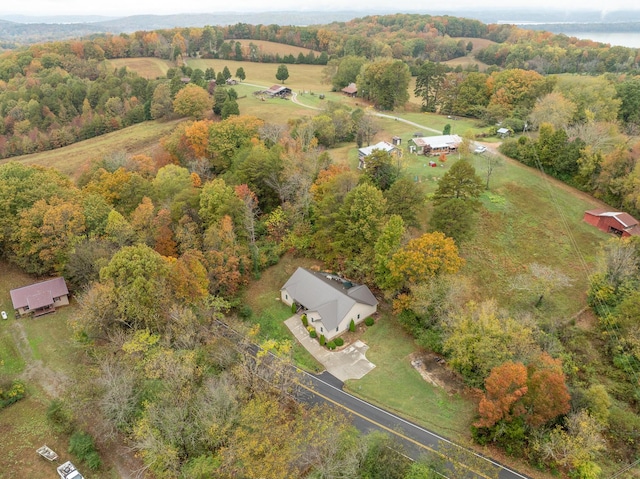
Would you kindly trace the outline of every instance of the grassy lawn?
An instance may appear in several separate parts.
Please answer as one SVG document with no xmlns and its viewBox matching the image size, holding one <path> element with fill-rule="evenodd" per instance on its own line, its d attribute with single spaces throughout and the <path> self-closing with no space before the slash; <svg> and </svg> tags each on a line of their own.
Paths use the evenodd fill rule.
<svg viewBox="0 0 640 479">
<path fill-rule="evenodd" d="M 7 479 L 15 477 L 56 477 L 55 464 L 40 458 L 34 451 L 45 443 L 59 454 L 61 461 L 71 460 L 83 470 L 77 459 L 68 453 L 68 436 L 58 433 L 49 426 L 46 417 L 46 410 L 51 399 L 38 381 L 56 382 L 56 378 L 53 373 L 73 378 L 75 369 L 79 363 L 66 320 L 74 313 L 75 304 L 59 309 L 55 313 L 36 318 L 15 319 L 8 292 L 12 289 L 32 283 L 36 280 L 26 275 L 14 266 L 0 261 L 0 308 L 9 313 L 9 320 L 0 320 L 0 380 L 21 379 L 26 385 L 27 397 L 0 411 L 0 433 L 2 437 L 3 450 L 0 456 L 0 479 Z M 97 479 L 118 478 L 118 474 L 105 467 L 101 471 L 89 473 L 89 477 Z M 20 339 L 23 330 L 26 342 Z"/>
<path fill-rule="evenodd" d="M 287 65 L 289 77 L 285 82 L 280 82 L 275 76 L 279 64 L 271 63 L 241 62 L 233 60 L 213 59 L 187 59 L 187 65 L 193 68 L 199 68 L 204 71 L 208 68 L 214 68 L 216 73 L 223 70 L 226 65 L 233 76 L 240 66 L 244 69 L 246 76 L 244 82 L 253 84 L 264 85 L 268 87 L 274 84 L 282 84 L 292 89 L 292 91 L 313 91 L 317 93 L 327 92 L 331 89 L 330 85 L 322 84 L 321 79 L 324 66 L 318 65 L 291 64 Z"/>
<path fill-rule="evenodd" d="M 127 58 L 107 60 L 105 63 L 111 69 L 118 69 L 125 66 L 130 70 L 135 72 L 142 77 L 148 79 L 153 79 L 165 77 L 168 69 L 174 66 L 173 62 L 157 58 L 147 57 L 141 58 Z"/>
<path fill-rule="evenodd" d="M 253 310 L 251 321 L 260 325 L 260 335 L 261 339 L 291 340 L 293 345 L 293 357 L 296 364 L 305 369 L 314 372 L 322 371 L 322 367 L 295 339 L 284 323 L 292 314 L 291 309 L 280 301 L 280 289 L 299 266 L 308 267 L 319 263 L 307 258 L 297 258 L 286 254 L 278 264 L 271 267 L 263 272 L 260 279 L 252 282 L 245 293 L 244 301 Z"/>
<path fill-rule="evenodd" d="M 457 395 L 451 396 L 442 389 L 427 383 L 411 365 L 409 355 L 417 350 L 413 341 L 390 314 L 384 313 L 374 326 L 367 328 L 361 339 L 370 346 L 366 357 L 377 366 L 361 379 L 347 381 L 346 389 L 355 394 L 391 409 L 410 419 L 447 437 L 456 440 L 469 438 L 469 425 L 473 417 L 474 407 L 471 401 Z"/>
<path fill-rule="evenodd" d="M 26 164 L 34 164 L 54 168 L 72 177 L 77 174 L 81 167 L 90 160 L 99 159 L 116 152 L 125 152 L 132 155 L 139 154 L 151 154 L 154 148 L 158 148 L 158 139 L 170 133 L 182 119 L 166 122 L 148 121 L 127 128 L 83 141 L 58 149 L 11 158 L 0 162 L 16 161 Z"/>
</svg>

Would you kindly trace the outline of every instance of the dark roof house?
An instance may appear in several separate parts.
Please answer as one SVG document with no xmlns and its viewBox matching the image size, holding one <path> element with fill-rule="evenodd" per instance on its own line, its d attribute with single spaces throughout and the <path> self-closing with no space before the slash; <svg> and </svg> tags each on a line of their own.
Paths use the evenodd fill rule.
<svg viewBox="0 0 640 479">
<path fill-rule="evenodd" d="M 69 304 L 68 298 L 69 292 L 63 277 L 59 277 L 53 279 L 11 290 L 10 294 L 13 306 L 19 316 L 30 314 L 37 316 L 55 311 L 56 306 L 63 306 Z"/>
<path fill-rule="evenodd" d="M 281 289 L 281 300 L 288 305 L 295 303 L 301 306 L 307 315 L 309 322 L 322 334 L 329 339 L 348 329 L 351 321 L 358 323 L 376 312 L 378 301 L 366 285 L 357 285 L 337 275 L 324 272 L 315 272 L 299 267 Z"/>
<path fill-rule="evenodd" d="M 292 93 L 290 88 L 284 86 L 278 85 L 273 85 L 268 89 L 263 92 L 269 96 L 274 97 L 285 97 L 291 94 Z"/>
</svg>

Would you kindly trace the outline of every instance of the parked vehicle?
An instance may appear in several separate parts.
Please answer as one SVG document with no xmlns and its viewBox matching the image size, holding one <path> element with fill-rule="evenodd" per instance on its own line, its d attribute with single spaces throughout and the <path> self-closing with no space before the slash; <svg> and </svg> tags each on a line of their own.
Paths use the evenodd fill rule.
<svg viewBox="0 0 640 479">
<path fill-rule="evenodd" d="M 475 148 L 474 153 L 479 154 L 483 153 L 487 151 L 487 149 L 485 146 L 481 145 L 480 145 Z"/>
<path fill-rule="evenodd" d="M 46 445 L 42 446 L 35 451 L 41 456 L 50 461 L 56 461 L 58 458 L 58 454 L 56 453 Z"/>
<path fill-rule="evenodd" d="M 84 478 L 70 461 L 68 461 L 61 465 L 57 467 L 57 471 L 61 479 L 84 479 Z"/>
</svg>

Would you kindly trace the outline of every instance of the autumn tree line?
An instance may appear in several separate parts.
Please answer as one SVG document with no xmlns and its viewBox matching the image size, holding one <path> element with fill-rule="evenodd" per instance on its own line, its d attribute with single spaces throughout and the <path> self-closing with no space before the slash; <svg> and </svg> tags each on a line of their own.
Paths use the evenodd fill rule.
<svg viewBox="0 0 640 479">
<path fill-rule="evenodd" d="M 406 225 L 414 225 L 425 196 L 417 184 L 400 177 L 390 156 L 372 162 L 366 175 L 332 163 L 328 154 L 319 148 L 308 118 L 281 127 L 247 116 L 233 116 L 223 121 L 199 120 L 183 123 L 163 141 L 165 151 L 155 157 L 115 154 L 86 166 L 75 182 L 51 169 L 10 162 L 0 166 L 0 248 L 4 257 L 32 275 L 63 274 L 75 292 L 81 308 L 71 324 L 86 354 L 88 377 L 64 406 L 76 411 L 84 407 L 103 418 L 108 430 L 125 434 L 147 467 L 158 477 L 365 477 L 431 477 L 433 465 L 406 462 L 399 445 L 380 435 L 359 436 L 339 413 L 328 408 L 307 408 L 292 400 L 297 379 L 289 367 L 291 351 L 288 342 L 261 341 L 259 333 L 248 320 L 254 313 L 239 301 L 245 284 L 288 251 L 320 257 L 332 268 L 343 270 L 355 279 L 381 284 L 390 295 L 407 288 L 407 278 L 423 278 L 441 271 L 454 271 L 461 263 L 454 241 L 440 233 L 408 236 Z M 245 350 L 251 342 L 260 343 L 266 353 L 253 356 Z M 221 318 L 241 333 L 232 337 L 218 323 Z M 440 257 L 415 270 L 415 258 Z"/>
</svg>

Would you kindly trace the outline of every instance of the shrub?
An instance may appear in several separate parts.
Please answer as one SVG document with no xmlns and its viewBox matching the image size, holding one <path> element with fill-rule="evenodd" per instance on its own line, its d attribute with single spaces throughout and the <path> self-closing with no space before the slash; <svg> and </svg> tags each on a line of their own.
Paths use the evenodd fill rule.
<svg viewBox="0 0 640 479">
<path fill-rule="evenodd" d="M 54 399 L 50 403 L 47 409 L 46 416 L 48 421 L 52 428 L 57 432 L 65 434 L 70 434 L 74 429 L 74 422 L 72 413 L 63 401 L 58 399 Z"/>
<path fill-rule="evenodd" d="M 91 435 L 82 431 L 76 431 L 70 438 L 69 452 L 77 456 L 82 461 L 92 470 L 98 469 L 101 465 L 101 460 L 96 450 L 94 441 Z"/>
<path fill-rule="evenodd" d="M 344 344 L 344 340 L 341 338 L 339 337 L 334 340 L 333 341 L 338 348 Z"/>
<path fill-rule="evenodd" d="M 329 350 L 334 350 L 336 347 L 336 343 L 333 341 L 329 341 L 326 345 Z"/>
<path fill-rule="evenodd" d="M 326 343 L 326 339 L 324 335 L 321 335 L 319 341 L 321 346 L 324 346 Z"/>
<path fill-rule="evenodd" d="M 253 316 L 253 312 L 251 307 L 249 305 L 245 304 L 244 305 L 240 307 L 238 313 L 241 318 L 245 320 L 249 319 Z"/>
<path fill-rule="evenodd" d="M 317 337 L 317 333 L 314 327 L 309 326 L 307 329 L 311 338 L 315 338 Z"/>
<path fill-rule="evenodd" d="M 373 317 L 367 317 L 364 322 L 365 322 L 365 325 L 369 327 L 373 325 L 374 325 L 375 322 Z"/>
<path fill-rule="evenodd" d="M 306 327 L 308 326 L 308 319 L 305 313 L 301 317 L 302 324 Z"/>
<path fill-rule="evenodd" d="M 0 385 L 0 410 L 16 402 L 25 397 L 26 393 L 25 386 L 21 382 L 17 381 L 13 381 L 10 385 Z"/>
<path fill-rule="evenodd" d="M 297 307 L 295 303 L 292 303 L 291 308 L 292 313 L 295 314 L 297 311 Z"/>
<path fill-rule="evenodd" d="M 354 320 L 352 319 L 349 326 L 349 331 L 351 332 L 355 332 L 356 330 L 356 328 Z"/>
</svg>

